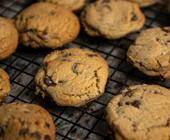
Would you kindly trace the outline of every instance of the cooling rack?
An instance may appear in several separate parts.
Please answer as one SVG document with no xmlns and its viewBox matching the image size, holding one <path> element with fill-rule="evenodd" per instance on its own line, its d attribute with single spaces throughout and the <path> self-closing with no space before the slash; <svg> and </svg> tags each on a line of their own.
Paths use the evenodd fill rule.
<svg viewBox="0 0 170 140">
<path fill-rule="evenodd" d="M 157 84 L 162 85 L 166 87 L 170 87 L 170 81 L 162 80 L 158 78 L 153 78 L 146 76 L 140 72 L 131 65 L 126 61 L 126 53 L 129 46 L 135 39 L 138 34 L 138 32 L 129 35 L 121 39 L 115 41 L 98 38 L 92 38 L 87 35 L 82 31 L 77 39 L 73 42 L 65 46 L 68 47 L 78 47 L 87 48 L 98 52 L 106 59 L 108 63 L 110 68 L 109 73 L 109 77 L 105 93 L 102 97 L 84 107 L 80 108 L 59 107 L 53 103 L 48 99 L 44 99 L 34 94 L 35 88 L 34 77 L 37 71 L 41 66 L 43 58 L 51 50 L 42 50 L 40 49 L 36 50 L 25 48 L 20 45 L 17 51 L 12 56 L 5 60 L 0 62 L 0 66 L 6 70 L 10 76 L 11 82 L 11 86 L 12 90 L 9 97 L 5 100 L 8 103 L 16 101 L 22 102 L 39 104 L 48 110 L 52 116 L 57 127 L 56 132 L 58 140 L 100 140 L 109 139 L 108 128 L 107 124 L 104 118 L 105 107 L 111 98 L 119 93 L 120 90 L 125 87 L 130 85 L 146 83 L 151 84 Z M 142 9 L 147 19 L 145 25 L 143 29 L 159 26 L 165 26 L 170 25 L 169 15 L 168 15 L 164 4 L 158 4 L 151 7 Z M 36 1 L 30 0 L 0 0 L 0 16 L 8 17 L 9 18 L 13 18 L 22 10 Z"/>
</svg>

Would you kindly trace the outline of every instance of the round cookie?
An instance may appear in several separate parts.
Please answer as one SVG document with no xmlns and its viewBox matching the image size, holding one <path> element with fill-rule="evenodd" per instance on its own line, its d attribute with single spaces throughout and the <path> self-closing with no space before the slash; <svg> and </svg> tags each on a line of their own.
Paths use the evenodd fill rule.
<svg viewBox="0 0 170 140">
<path fill-rule="evenodd" d="M 153 139 L 160 140 L 169 140 L 170 134 L 170 90 L 160 86 L 156 85 L 136 85 L 138 86 L 133 86 L 129 87 L 122 91 L 120 95 L 116 96 L 111 100 L 106 109 L 107 114 L 106 118 L 111 129 L 115 135 L 115 139 L 118 140 L 155 140 Z"/>
<path fill-rule="evenodd" d="M 145 7 L 150 6 L 158 2 L 160 0 L 127 0 L 129 1 L 138 3 L 141 7 Z"/>
<path fill-rule="evenodd" d="M 85 0 L 39 0 L 41 1 L 48 2 L 60 5 L 63 7 L 64 7 L 72 11 L 76 11 L 82 8 L 85 4 Z"/>
<path fill-rule="evenodd" d="M 105 60 L 98 54 L 94 52 L 87 50 L 76 48 L 72 48 L 60 51 L 55 51 L 45 57 L 44 63 L 44 67 L 39 70 L 35 78 L 35 80 L 37 87 L 37 92 L 42 94 L 42 96 L 49 96 L 53 99 L 55 103 L 61 106 L 71 106 L 78 107 L 84 105 L 89 102 L 96 99 L 97 98 L 103 94 L 107 80 L 108 76 L 108 66 Z"/>
<path fill-rule="evenodd" d="M 152 76 L 161 76 L 164 78 L 170 78 L 170 33 L 170 27 L 167 27 L 163 28 L 153 28 L 145 30 L 140 34 L 134 44 L 130 46 L 130 47 L 127 53 L 128 60 L 136 67 L 141 71 L 147 75 Z"/>
<path fill-rule="evenodd" d="M 79 21 L 77 17 L 70 11 L 65 9 L 64 8 L 57 5 L 52 4 L 50 3 L 41 2 L 34 4 L 27 8 L 18 15 L 16 19 L 16 26 L 20 34 L 20 42 L 26 46 L 30 46 L 34 48 L 45 47 L 54 49 L 62 46 L 70 42 L 76 38 L 79 32 L 80 28 Z"/>
<path fill-rule="evenodd" d="M 7 18 L 0 17 L 0 60 L 7 58 L 9 56 L 13 53 L 14 53 L 17 47 L 18 43 L 18 33 L 14 25 L 10 19 L 5 19 Z"/>
<path fill-rule="evenodd" d="M 10 83 L 8 74 L 2 69 L 0 67 L 0 102 L 2 102 L 4 98 L 8 96 L 10 91 Z"/>
<path fill-rule="evenodd" d="M 50 115 L 46 110 L 41 107 L 37 105 L 31 104 L 18 103 L 14 102 L 16 103 L 6 104 L 1 106 L 0 109 L 0 140 L 55 140 L 55 126 L 52 119 Z"/>
<path fill-rule="evenodd" d="M 109 39 L 117 39 L 122 37 L 132 32 L 139 30 L 143 27 L 145 20 L 145 18 L 141 11 L 139 7 L 136 3 L 132 3 L 128 1 L 124 1 L 120 0 L 119 1 L 111 0 L 99 0 L 89 5 L 88 5 L 83 12 L 81 17 L 82 23 L 87 33 L 92 36 L 102 36 Z"/>
</svg>

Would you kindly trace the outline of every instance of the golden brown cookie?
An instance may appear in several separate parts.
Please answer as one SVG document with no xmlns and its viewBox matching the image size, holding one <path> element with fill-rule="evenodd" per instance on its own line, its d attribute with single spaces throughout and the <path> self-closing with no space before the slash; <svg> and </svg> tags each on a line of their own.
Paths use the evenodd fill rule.
<svg viewBox="0 0 170 140">
<path fill-rule="evenodd" d="M 153 28 L 145 30 L 140 34 L 134 44 L 130 46 L 130 47 L 127 53 L 128 60 L 136 67 L 141 71 L 147 75 L 152 76 L 160 76 L 164 78 L 170 78 L 170 27 L 166 27 L 162 28 L 156 27 L 158 28 Z"/>
<path fill-rule="evenodd" d="M 50 115 L 46 110 L 41 107 L 37 105 L 32 104 L 20 103 L 13 103 L 9 104 L 3 105 L 0 107 L 0 140 L 56 140 L 55 135 L 55 126 L 52 119 Z"/>
<path fill-rule="evenodd" d="M 8 96 L 10 91 L 10 83 L 8 74 L 2 69 L 0 67 L 0 102 L 2 102 L 4 98 Z"/>
<path fill-rule="evenodd" d="M 160 86 L 156 85 L 138 85 L 136 86 L 132 86 L 127 88 L 121 92 L 121 94 L 113 98 L 108 105 L 106 110 L 107 112 L 106 118 L 111 129 L 115 135 L 115 139 L 118 140 L 169 140 L 170 136 L 170 90 Z"/>
<path fill-rule="evenodd" d="M 39 0 L 41 1 L 48 2 L 60 5 L 63 7 L 64 7 L 72 11 L 76 11 L 82 8 L 85 4 L 85 0 Z"/>
<path fill-rule="evenodd" d="M 18 43 L 18 33 L 14 25 L 10 19 L 5 19 L 7 18 L 0 17 L 0 60 L 7 58 L 9 56 L 13 53 L 14 53 L 17 47 Z"/>
<path fill-rule="evenodd" d="M 44 62 L 44 67 L 39 70 L 35 78 L 35 80 L 37 88 L 37 92 L 42 94 L 42 96 L 48 96 L 52 98 L 56 104 L 60 105 L 61 106 L 73 106 L 78 107 L 84 105 L 89 102 L 96 99 L 104 93 L 105 87 L 107 81 L 108 75 L 108 66 L 106 61 L 98 54 L 94 52 L 87 50 L 76 48 L 71 48 L 65 50 L 59 51 L 55 51 L 45 57 Z"/>
<path fill-rule="evenodd" d="M 132 3 L 128 1 L 118 0 L 119 1 L 111 0 L 99 0 L 89 5 L 88 5 L 83 12 L 81 17 L 82 23 L 87 33 L 92 36 L 102 36 L 109 39 L 117 39 L 122 37 L 132 32 L 139 30 L 143 27 L 145 20 L 145 18 L 138 5 L 134 3 Z"/>
<path fill-rule="evenodd" d="M 64 8 L 57 5 L 52 4 L 50 3 L 41 2 L 34 4 L 27 8 L 18 15 L 16 19 L 16 26 L 20 34 L 20 42 L 26 46 L 30 46 L 34 48 L 45 47 L 54 49 L 62 46 L 70 42 L 76 38 L 79 32 L 80 28 L 79 21 L 77 17 L 70 11 L 65 9 Z"/>
</svg>

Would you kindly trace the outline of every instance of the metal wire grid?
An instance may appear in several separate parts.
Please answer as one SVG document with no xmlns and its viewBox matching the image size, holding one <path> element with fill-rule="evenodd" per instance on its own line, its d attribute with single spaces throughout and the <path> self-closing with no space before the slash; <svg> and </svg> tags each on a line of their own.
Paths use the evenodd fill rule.
<svg viewBox="0 0 170 140">
<path fill-rule="evenodd" d="M 11 102 L 16 101 L 39 104 L 48 110 L 51 114 L 57 127 L 56 133 L 58 140 L 62 139 L 66 140 L 70 139 L 75 140 L 82 140 L 86 139 L 91 140 L 98 140 L 109 139 L 108 132 L 108 128 L 107 124 L 104 119 L 104 110 L 107 104 L 112 97 L 119 93 L 120 90 L 126 86 L 131 85 L 145 83 L 153 83 L 162 85 L 166 87 L 170 87 L 170 81 L 163 80 L 156 78 L 147 77 L 132 66 L 126 61 L 126 52 L 129 45 L 133 42 L 136 37 L 138 33 L 133 33 L 122 39 L 114 41 L 102 39 L 92 38 L 88 36 L 82 32 L 79 36 L 77 40 L 72 43 L 68 44 L 67 47 L 74 47 L 72 46 L 89 48 L 98 52 L 107 60 L 110 68 L 110 74 L 108 82 L 105 93 L 102 97 L 95 101 L 87 105 L 86 107 L 78 108 L 59 107 L 52 103 L 47 99 L 44 100 L 40 97 L 34 94 L 35 90 L 34 77 L 37 71 L 41 65 L 43 57 L 48 53 L 47 50 L 38 50 L 26 49 L 19 45 L 17 52 L 7 59 L 0 62 L 0 66 L 6 70 L 10 76 L 12 86 L 12 90 L 9 97 L 7 98 L 6 102 Z M 143 9 L 143 11 L 147 18 L 144 29 L 152 27 L 161 26 L 167 26 L 169 21 L 169 17 L 165 9 L 165 4 L 158 4 L 151 7 Z M 1 0 L 0 5 L 0 15 L 5 17 L 12 18 L 16 16 L 20 11 L 32 3 L 33 3 L 33 0 Z"/>
</svg>

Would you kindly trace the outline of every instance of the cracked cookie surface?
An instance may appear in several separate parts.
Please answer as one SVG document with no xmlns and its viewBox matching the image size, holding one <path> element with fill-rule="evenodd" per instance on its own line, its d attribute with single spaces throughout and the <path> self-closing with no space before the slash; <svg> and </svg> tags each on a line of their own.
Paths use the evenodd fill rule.
<svg viewBox="0 0 170 140">
<path fill-rule="evenodd" d="M 170 78 L 170 27 L 166 27 L 164 28 L 155 28 L 144 30 L 138 37 L 134 44 L 130 46 L 130 47 L 127 53 L 128 60 L 136 67 L 141 71 L 147 75 L 152 76 L 161 76 L 168 79 Z"/>
<path fill-rule="evenodd" d="M 42 96 L 46 96 L 46 95 L 52 98 L 56 104 L 63 106 L 74 106 L 76 107 L 84 105 L 100 96 L 104 93 L 104 91 L 108 76 L 108 66 L 106 61 L 98 54 L 94 52 L 87 50 L 76 48 L 71 48 L 65 50 L 59 51 L 55 51 L 45 57 L 44 62 L 44 67 L 39 70 L 35 78 L 35 80 L 37 88 L 37 92 L 42 94 Z"/>
<path fill-rule="evenodd" d="M 113 98 L 108 105 L 106 111 L 107 113 L 106 118 L 109 124 L 111 129 L 115 135 L 116 140 L 155 140 L 153 139 L 160 140 L 169 140 L 170 136 L 170 90 L 160 86 L 156 85 L 136 85 L 138 86 L 133 86 L 129 87 L 122 91 L 120 95 L 113 97 Z"/>
<path fill-rule="evenodd" d="M 48 2 L 60 5 L 72 11 L 76 11 L 82 8 L 85 4 L 85 0 L 39 0 L 41 1 Z"/>
<path fill-rule="evenodd" d="M 13 23 L 10 19 L 5 19 L 7 18 L 0 17 L 0 60 L 4 59 L 11 55 L 13 53 L 14 53 L 17 47 L 18 43 L 18 33 Z"/>
<path fill-rule="evenodd" d="M 145 7 L 150 6 L 160 1 L 158 0 L 129 0 L 127 1 L 135 2 L 141 6 L 141 7 Z"/>
<path fill-rule="evenodd" d="M 30 6 L 20 13 L 17 17 L 15 22 L 18 30 L 20 34 L 20 42 L 26 46 L 30 46 L 34 48 L 45 47 L 54 49 L 62 46 L 70 42 L 76 38 L 79 32 L 80 28 L 79 21 L 77 17 L 70 11 L 64 8 L 54 4 L 42 2 L 40 2 Z"/>
<path fill-rule="evenodd" d="M 0 102 L 2 102 L 4 98 L 8 96 L 10 91 L 10 83 L 8 74 L 2 69 L 0 67 Z"/>
<path fill-rule="evenodd" d="M 16 103 L 17 102 L 14 103 L 3 105 L 0 107 L 0 140 L 55 140 L 55 126 L 52 119 L 50 115 L 46 110 L 41 107 L 37 105 L 32 104 Z"/>
<path fill-rule="evenodd" d="M 124 1 L 120 0 L 119 1 L 111 0 L 100 0 L 88 5 L 83 12 L 81 18 L 82 23 L 87 33 L 92 36 L 102 36 L 109 39 L 117 39 L 122 37 L 134 31 L 140 30 L 143 26 L 145 21 L 145 18 L 139 7 L 136 3 L 132 3 L 128 1 Z"/>
</svg>

